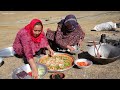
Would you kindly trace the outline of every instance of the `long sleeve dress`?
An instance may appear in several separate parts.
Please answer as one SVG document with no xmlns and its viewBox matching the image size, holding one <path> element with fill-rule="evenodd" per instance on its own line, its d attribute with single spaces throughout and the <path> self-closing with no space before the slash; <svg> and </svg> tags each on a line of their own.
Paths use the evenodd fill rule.
<svg viewBox="0 0 120 90">
<path fill-rule="evenodd" d="M 48 42 L 46 36 L 45 38 L 45 34 L 44 36 L 41 40 L 41 41 L 42 42 L 38 43 L 33 42 L 29 34 L 28 32 L 27 34 L 27 32 L 24 28 L 20 30 L 17 34 L 15 40 L 13 44 L 13 48 L 16 54 L 21 55 L 19 56 L 25 55 L 25 56 L 27 59 L 28 60 L 34 57 L 32 56 L 36 54 L 34 53 L 38 51 L 42 48 L 46 48 L 48 46 Z"/>
<path fill-rule="evenodd" d="M 50 31 L 52 30 L 47 31 L 46 35 L 47 39 L 55 43 L 55 44 L 57 48 L 57 44 L 60 48 L 65 49 L 67 48 L 67 45 L 73 46 L 78 44 L 80 39 L 84 39 L 85 34 L 79 24 L 76 29 L 76 30 L 73 31 L 68 33 L 64 33 L 65 29 L 64 28 L 60 28 L 60 30 L 57 29 L 56 31 Z M 59 24 L 58 25 L 59 27 Z M 55 49 L 55 46 L 54 47 Z"/>
</svg>

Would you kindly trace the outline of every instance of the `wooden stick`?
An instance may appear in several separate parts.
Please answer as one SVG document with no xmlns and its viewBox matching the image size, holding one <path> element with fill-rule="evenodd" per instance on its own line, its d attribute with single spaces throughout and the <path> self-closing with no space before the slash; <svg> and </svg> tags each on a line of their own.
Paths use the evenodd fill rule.
<svg viewBox="0 0 120 90">
<path fill-rule="evenodd" d="M 97 49 L 95 41 L 93 41 L 94 47 L 96 48 L 97 52 L 97 56 L 99 59 L 101 55 L 99 53 L 98 49 Z"/>
</svg>

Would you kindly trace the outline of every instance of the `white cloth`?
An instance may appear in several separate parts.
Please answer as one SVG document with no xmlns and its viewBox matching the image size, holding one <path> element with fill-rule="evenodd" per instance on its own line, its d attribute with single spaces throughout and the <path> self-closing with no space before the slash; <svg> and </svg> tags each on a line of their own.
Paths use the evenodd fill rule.
<svg viewBox="0 0 120 90">
<path fill-rule="evenodd" d="M 13 47 L 9 47 L 7 48 L 1 49 L 0 52 L 0 57 L 7 57 L 14 56 L 15 52 L 14 53 Z"/>
<path fill-rule="evenodd" d="M 116 23 L 110 22 L 107 22 L 103 23 L 96 25 L 93 29 L 97 31 L 110 30 L 114 29 L 112 28 L 117 28 L 116 25 Z"/>
</svg>

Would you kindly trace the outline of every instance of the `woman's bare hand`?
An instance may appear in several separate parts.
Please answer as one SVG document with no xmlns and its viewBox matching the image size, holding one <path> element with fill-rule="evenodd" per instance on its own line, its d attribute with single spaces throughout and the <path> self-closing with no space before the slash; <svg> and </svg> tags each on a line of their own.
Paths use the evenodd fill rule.
<svg viewBox="0 0 120 90">
<path fill-rule="evenodd" d="M 75 48 L 71 47 L 73 46 L 67 45 L 67 47 L 70 51 L 71 52 L 75 50 Z"/>
<path fill-rule="evenodd" d="M 33 79 L 38 79 L 38 70 L 32 70 L 32 75 Z"/>
<path fill-rule="evenodd" d="M 33 79 L 38 79 L 38 71 L 37 66 L 33 58 L 29 60 L 28 61 L 32 70 L 32 75 Z"/>
<path fill-rule="evenodd" d="M 54 54 L 54 52 L 51 48 L 50 50 L 49 53 L 50 51 L 50 56 L 53 56 Z"/>
</svg>

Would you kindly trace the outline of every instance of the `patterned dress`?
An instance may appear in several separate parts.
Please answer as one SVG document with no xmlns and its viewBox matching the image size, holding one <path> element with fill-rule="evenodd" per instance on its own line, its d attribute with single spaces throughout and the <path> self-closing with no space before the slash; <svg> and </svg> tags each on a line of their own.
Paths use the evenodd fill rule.
<svg viewBox="0 0 120 90">
<path fill-rule="evenodd" d="M 66 28 L 62 27 L 59 31 L 58 29 L 55 31 L 48 30 L 46 34 L 46 36 L 52 49 L 55 50 L 56 50 L 57 47 L 63 49 L 67 49 L 67 45 L 73 46 L 78 44 L 80 39 L 82 39 L 83 41 L 85 34 L 79 24 L 78 24 L 76 28 L 76 29 L 71 32 L 67 32 Z M 60 22 L 58 25 L 58 28 L 61 24 Z"/>
<path fill-rule="evenodd" d="M 16 54 L 21 55 L 19 56 L 25 55 L 26 59 L 28 60 L 34 57 L 32 56 L 36 54 L 35 53 L 41 49 L 42 48 L 46 48 L 48 46 L 48 42 L 45 36 L 44 34 L 44 36 L 41 40 L 41 41 L 42 42 L 38 43 L 33 42 L 33 41 L 30 36 L 28 32 L 27 34 L 27 32 L 24 28 L 20 30 L 17 34 L 15 40 L 13 44 L 13 48 Z"/>
</svg>

